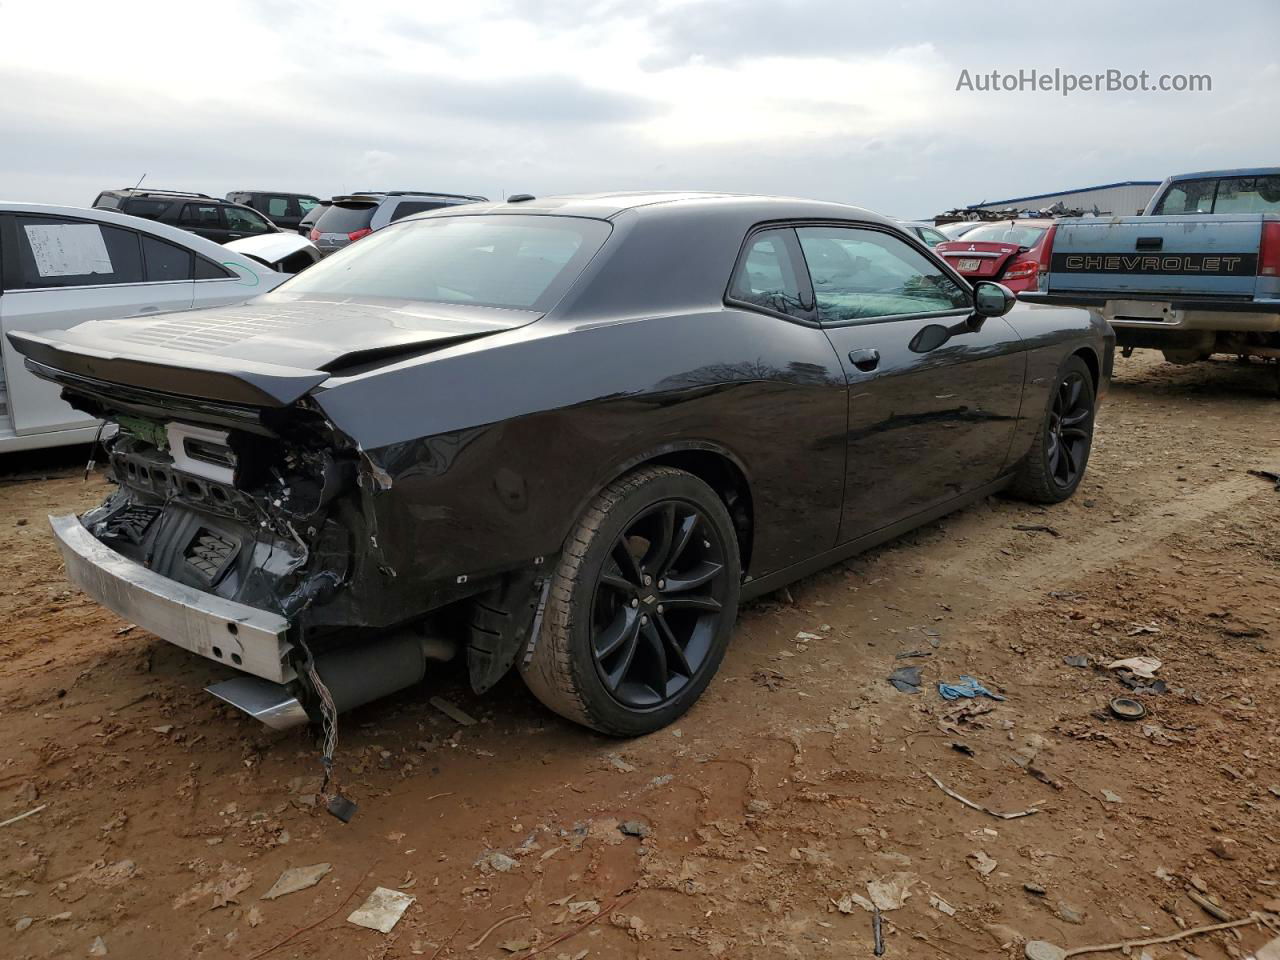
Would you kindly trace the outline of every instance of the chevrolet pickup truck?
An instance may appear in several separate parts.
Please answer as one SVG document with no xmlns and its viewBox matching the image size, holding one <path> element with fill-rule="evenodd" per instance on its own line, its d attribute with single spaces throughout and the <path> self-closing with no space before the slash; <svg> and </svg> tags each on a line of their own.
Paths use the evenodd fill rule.
<svg viewBox="0 0 1280 960">
<path fill-rule="evenodd" d="M 1086 307 L 1101 314 L 1115 329 L 1118 344 L 1127 357 L 1136 348 L 1160 349 L 1171 363 L 1191 363 L 1220 353 L 1280 360 L 1280 166 L 1200 172 L 1169 177 L 1155 193 L 1142 216 L 1060 219 L 1040 259 L 1039 289 L 1018 295 L 1024 301 Z"/>
</svg>

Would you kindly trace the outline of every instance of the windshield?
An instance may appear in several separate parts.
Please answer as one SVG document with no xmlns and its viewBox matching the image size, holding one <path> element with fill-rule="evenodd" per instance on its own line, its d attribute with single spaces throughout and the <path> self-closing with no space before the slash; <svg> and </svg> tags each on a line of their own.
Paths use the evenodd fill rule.
<svg viewBox="0 0 1280 960">
<path fill-rule="evenodd" d="M 571 217 L 500 215 L 440 217 L 403 221 L 379 231 L 314 266 L 277 289 L 289 296 L 402 299 L 546 311 L 556 302 L 607 238 L 611 227 L 602 221 Z"/>
<path fill-rule="evenodd" d="M 997 242 L 1010 243 L 1028 247 L 1034 246 L 1045 233 L 1046 227 L 999 224 L 992 224 L 978 227 L 964 234 L 962 239 L 966 242 Z"/>
</svg>

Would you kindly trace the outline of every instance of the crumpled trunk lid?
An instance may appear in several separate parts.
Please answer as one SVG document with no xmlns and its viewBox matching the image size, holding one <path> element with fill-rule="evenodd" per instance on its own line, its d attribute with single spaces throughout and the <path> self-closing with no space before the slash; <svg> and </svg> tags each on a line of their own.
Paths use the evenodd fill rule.
<svg viewBox="0 0 1280 960">
<path fill-rule="evenodd" d="M 424 352 L 524 326 L 540 317 L 535 312 L 410 301 L 292 300 L 276 295 L 245 304 L 171 314 L 85 323 L 65 331 L 9 334 L 13 346 L 31 361 L 35 373 L 57 381 L 59 372 L 100 382 L 213 401 L 256 406 L 289 406 L 333 375 L 355 367 Z"/>
</svg>

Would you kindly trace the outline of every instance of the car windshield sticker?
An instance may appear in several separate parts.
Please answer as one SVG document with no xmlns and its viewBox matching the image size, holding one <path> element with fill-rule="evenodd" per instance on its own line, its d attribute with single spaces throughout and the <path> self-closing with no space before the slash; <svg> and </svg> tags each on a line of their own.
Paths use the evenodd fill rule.
<svg viewBox="0 0 1280 960">
<path fill-rule="evenodd" d="M 114 271 L 100 228 L 97 224 L 31 224 L 24 227 L 39 275 L 43 277 L 81 276 L 96 274 L 110 274 Z"/>
</svg>

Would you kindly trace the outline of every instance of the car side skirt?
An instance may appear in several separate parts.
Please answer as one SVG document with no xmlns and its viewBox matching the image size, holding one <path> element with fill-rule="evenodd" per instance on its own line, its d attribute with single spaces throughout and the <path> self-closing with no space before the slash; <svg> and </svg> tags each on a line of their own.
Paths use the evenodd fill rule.
<svg viewBox="0 0 1280 960">
<path fill-rule="evenodd" d="M 1011 472 L 979 488 L 837 546 L 830 550 L 757 579 L 744 581 L 741 593 L 742 600 L 754 599 L 855 555 L 882 544 L 914 529 L 1005 489 L 1014 480 Z"/>
</svg>

